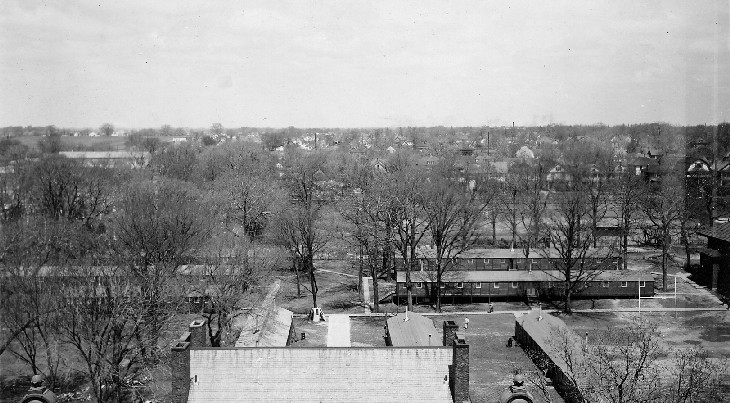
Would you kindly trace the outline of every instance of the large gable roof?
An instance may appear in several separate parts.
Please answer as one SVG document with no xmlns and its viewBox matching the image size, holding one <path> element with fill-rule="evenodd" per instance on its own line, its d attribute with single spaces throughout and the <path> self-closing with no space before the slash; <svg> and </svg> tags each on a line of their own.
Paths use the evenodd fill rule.
<svg viewBox="0 0 730 403">
<path fill-rule="evenodd" d="M 282 348 L 194 349 L 190 351 L 190 370 L 191 384 L 188 402 L 193 403 L 259 401 L 306 402 L 404 402 L 408 401 L 429 402 L 452 402 L 448 379 L 448 365 L 452 364 L 452 349 L 444 347 L 418 348 Z"/>
</svg>

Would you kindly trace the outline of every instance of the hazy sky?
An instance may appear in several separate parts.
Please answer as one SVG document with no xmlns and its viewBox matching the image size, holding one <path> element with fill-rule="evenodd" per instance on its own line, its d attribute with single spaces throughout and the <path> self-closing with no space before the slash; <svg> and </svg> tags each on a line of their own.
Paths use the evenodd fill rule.
<svg viewBox="0 0 730 403">
<path fill-rule="evenodd" d="M 730 1 L 483 1 L 249 1 L 68 1 L 46 2 L 0 0 L 0 126 L 17 125 L 97 126 L 104 122 L 130 127 L 161 126 L 207 126 L 216 121 L 227 127 L 250 126 L 463 126 L 564 123 L 630 123 L 663 121 L 678 124 L 714 123 L 730 119 Z"/>
</svg>

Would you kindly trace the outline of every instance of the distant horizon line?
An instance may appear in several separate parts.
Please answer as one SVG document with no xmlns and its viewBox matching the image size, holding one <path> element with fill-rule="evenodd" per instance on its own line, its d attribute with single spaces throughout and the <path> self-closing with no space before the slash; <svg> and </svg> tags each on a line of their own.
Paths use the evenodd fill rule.
<svg viewBox="0 0 730 403">
<path fill-rule="evenodd" d="M 246 126 L 236 125 L 230 126 L 222 125 L 223 129 L 235 129 L 244 128 L 281 130 L 290 128 L 307 130 L 316 129 L 381 129 L 385 128 L 389 129 L 410 128 L 478 128 L 519 128 L 542 127 L 560 126 L 567 127 L 608 127 L 625 126 L 658 125 L 677 127 L 715 126 L 730 123 L 726 121 L 715 123 L 679 124 L 660 121 L 650 121 L 648 122 L 628 123 L 608 124 L 599 122 L 595 123 L 554 123 L 534 125 L 536 124 L 519 125 L 515 124 L 511 125 L 400 125 L 378 126 L 373 125 L 355 126 L 295 126 L 291 125 L 285 126 Z M 198 126 L 165 124 L 154 126 L 134 126 L 120 125 L 110 122 L 105 122 L 98 125 L 86 126 L 59 126 L 54 124 L 46 125 L 12 125 L 2 124 L 0 128 L 17 127 L 32 127 L 36 128 L 53 126 L 58 129 L 67 130 L 90 130 L 97 129 L 107 123 L 112 125 L 117 129 L 139 130 L 144 129 L 158 129 L 168 125 L 172 128 L 195 129 L 209 129 L 216 121 L 206 126 Z"/>
</svg>

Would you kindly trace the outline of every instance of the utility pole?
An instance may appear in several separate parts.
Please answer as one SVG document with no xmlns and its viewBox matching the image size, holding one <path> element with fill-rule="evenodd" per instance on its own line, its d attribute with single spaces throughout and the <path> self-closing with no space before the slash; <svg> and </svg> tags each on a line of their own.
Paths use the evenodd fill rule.
<svg viewBox="0 0 730 403">
<path fill-rule="evenodd" d="M 488 130 L 487 137 L 487 154 L 489 157 L 490 153 L 490 133 Z"/>
</svg>

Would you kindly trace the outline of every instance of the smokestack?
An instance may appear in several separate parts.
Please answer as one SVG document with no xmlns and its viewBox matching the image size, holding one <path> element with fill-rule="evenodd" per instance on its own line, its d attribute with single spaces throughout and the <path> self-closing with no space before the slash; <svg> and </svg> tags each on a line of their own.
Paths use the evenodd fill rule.
<svg viewBox="0 0 730 403">
<path fill-rule="evenodd" d="M 458 325 L 453 321 L 443 321 L 443 346 L 450 346 L 455 338 L 458 329 Z"/>
<path fill-rule="evenodd" d="M 453 342 L 453 358 L 452 364 L 449 368 L 450 374 L 450 386 L 453 402 L 458 403 L 467 402 L 471 402 L 469 390 L 469 380 L 470 376 L 469 369 L 469 346 L 462 334 L 456 333 Z"/>
</svg>

